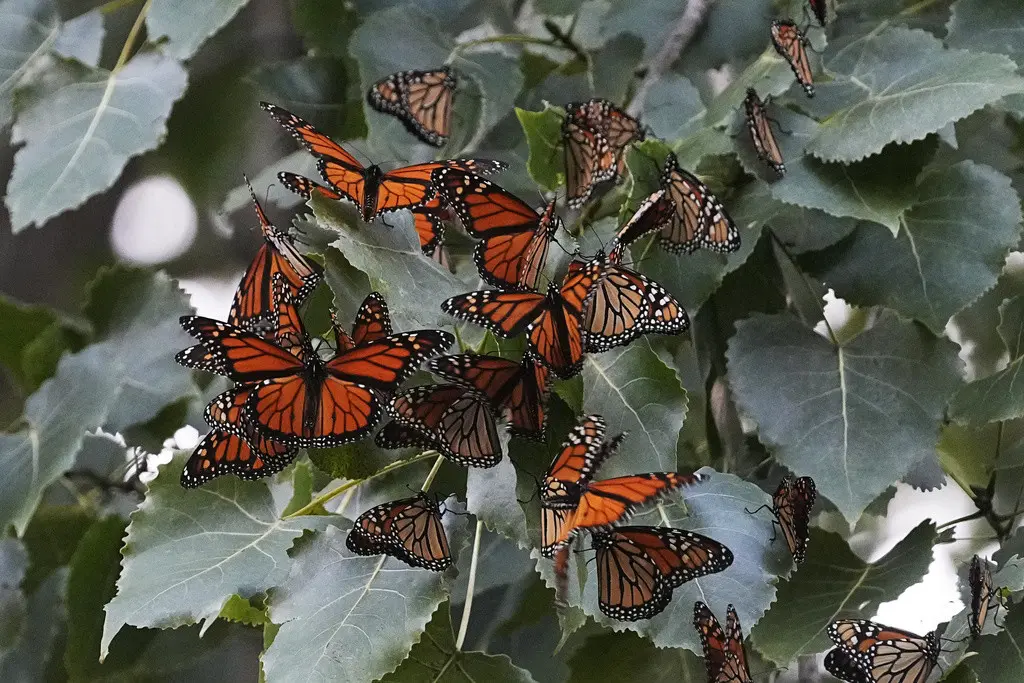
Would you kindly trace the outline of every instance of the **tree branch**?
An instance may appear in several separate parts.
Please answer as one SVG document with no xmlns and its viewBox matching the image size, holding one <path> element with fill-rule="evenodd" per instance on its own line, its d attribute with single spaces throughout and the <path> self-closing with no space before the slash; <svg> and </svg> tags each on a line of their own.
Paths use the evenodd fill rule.
<svg viewBox="0 0 1024 683">
<path fill-rule="evenodd" d="M 637 116 L 642 108 L 647 92 L 653 84 L 669 71 L 672 65 L 692 39 L 704 21 L 714 0 L 688 0 L 685 10 L 669 33 L 660 50 L 649 62 L 645 76 L 635 92 L 627 111 L 632 116 Z"/>
</svg>

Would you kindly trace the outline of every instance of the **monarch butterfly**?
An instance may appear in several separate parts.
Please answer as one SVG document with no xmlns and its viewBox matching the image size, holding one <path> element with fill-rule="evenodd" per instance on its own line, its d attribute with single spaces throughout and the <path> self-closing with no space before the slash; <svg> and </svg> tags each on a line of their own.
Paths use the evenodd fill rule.
<svg viewBox="0 0 1024 683">
<path fill-rule="evenodd" d="M 670 219 L 675 210 L 674 206 L 666 196 L 666 189 L 659 189 L 652 193 L 642 201 L 628 221 L 621 227 L 614 238 L 615 244 L 624 247 L 631 244 L 641 237 L 655 230 L 661 229 Z"/>
<path fill-rule="evenodd" d="M 821 27 L 826 26 L 827 12 L 827 6 L 826 4 L 827 0 L 808 0 L 810 6 Z"/>
<path fill-rule="evenodd" d="M 396 116 L 412 134 L 425 143 L 440 148 L 447 142 L 450 132 L 452 106 L 457 80 L 456 75 L 445 65 L 439 69 L 427 71 L 404 71 L 398 72 L 376 82 L 367 93 L 368 103 L 376 110 Z"/>
<path fill-rule="evenodd" d="M 470 236 L 483 239 L 474 249 L 474 260 L 483 279 L 491 285 L 504 289 L 535 290 L 552 240 L 561 222 L 555 213 L 555 201 L 550 202 L 540 217 L 531 206 L 492 182 L 454 169 L 440 169 L 435 176 L 439 195 L 445 204 L 453 210 Z"/>
<path fill-rule="evenodd" d="M 740 623 L 733 605 L 728 605 L 725 631 L 704 601 L 697 601 L 694 606 L 694 614 L 693 623 L 700 637 L 705 658 L 709 683 L 752 683 L 747 662 Z"/>
<path fill-rule="evenodd" d="M 377 445 L 387 448 L 403 447 L 409 445 L 431 445 L 448 459 L 459 465 L 483 468 L 493 467 L 500 462 L 502 454 L 494 419 L 485 397 L 462 386 L 448 384 L 419 386 L 396 394 L 391 401 L 390 410 L 396 427 L 385 426 L 378 434 L 376 440 Z M 406 427 L 420 434 L 411 434 L 397 427 Z"/>
<path fill-rule="evenodd" d="M 438 505 L 421 491 L 414 497 L 388 502 L 374 507 L 362 513 L 356 520 L 346 539 L 346 548 L 359 555 L 389 555 L 411 566 L 442 572 L 452 566 L 453 562 Z"/>
<path fill-rule="evenodd" d="M 444 228 L 443 221 L 451 220 L 450 212 L 443 206 L 438 198 L 434 197 L 419 207 L 410 208 L 422 253 L 446 267 L 449 262 L 447 253 L 443 246 Z M 306 177 L 289 172 L 278 172 L 278 178 L 283 185 L 294 193 L 308 200 L 315 193 L 332 200 L 342 200 L 343 195 Z"/>
<path fill-rule="evenodd" d="M 809 538 L 809 528 L 810 512 L 816 500 L 816 485 L 811 477 L 801 477 L 795 480 L 786 475 L 780 482 L 773 496 L 771 509 L 775 517 L 773 525 L 778 524 L 782 530 L 784 538 L 796 564 L 805 562 Z M 759 510 L 768 506 L 761 506 Z"/>
<path fill-rule="evenodd" d="M 744 102 L 746 125 L 754 148 L 759 158 L 780 175 L 784 175 L 786 170 L 782 154 L 770 125 L 771 122 L 766 113 L 765 104 L 753 88 L 748 88 Z"/>
<path fill-rule="evenodd" d="M 357 311 L 351 335 L 344 330 L 339 321 L 335 311 L 331 312 L 332 325 L 336 340 L 337 349 L 339 353 L 370 342 L 378 340 L 393 334 L 393 329 L 387 304 L 382 295 L 376 292 L 371 292 L 364 300 Z"/>
<path fill-rule="evenodd" d="M 181 486 L 185 488 L 195 488 L 216 477 L 231 473 L 243 479 L 256 479 L 274 474 L 282 470 L 293 460 L 297 450 L 279 442 L 264 441 L 269 445 L 266 450 L 255 449 L 247 438 L 219 429 L 213 429 L 199 443 L 186 463 L 180 479 Z"/>
<path fill-rule="evenodd" d="M 505 163 L 489 160 L 457 159 L 418 164 L 384 172 L 376 165 L 365 167 L 342 147 L 304 120 L 275 105 L 264 102 L 260 105 L 284 127 L 312 154 L 318 158 L 318 170 L 332 191 L 356 204 L 364 221 L 370 222 L 382 214 L 401 209 L 420 208 L 435 195 L 435 189 L 432 180 L 432 173 L 439 168 L 452 167 L 479 174 L 494 173 L 506 167 Z"/>
<path fill-rule="evenodd" d="M 987 619 L 987 615 L 994 601 L 996 605 L 996 611 L 1002 604 L 1002 599 L 994 584 L 990 564 L 984 559 L 975 554 L 971 561 L 968 578 L 968 582 L 971 593 L 971 616 L 969 624 L 972 639 L 978 638 L 981 634 Z"/>
<path fill-rule="evenodd" d="M 529 355 L 524 356 L 520 363 L 495 356 L 472 354 L 442 356 L 431 360 L 428 365 L 431 371 L 448 379 L 472 388 L 488 397 L 493 408 L 509 417 L 511 435 L 537 439 L 543 437 L 546 424 L 545 406 L 547 391 L 548 370 Z"/>
<path fill-rule="evenodd" d="M 602 270 L 593 291 L 584 303 L 582 316 L 586 337 L 586 351 L 601 352 L 627 344 L 645 333 L 680 334 L 690 327 L 688 315 L 675 298 L 658 283 L 620 264 L 623 244 L 615 244 L 604 263 Z M 575 261 L 570 264 L 570 273 L 584 266 L 583 262 Z"/>
<path fill-rule="evenodd" d="M 733 563 L 733 554 L 728 548 L 713 539 L 693 532 L 668 527 L 625 526 L 591 534 L 596 554 L 599 607 L 604 614 L 617 620 L 634 621 L 655 616 L 669 604 L 674 589 L 693 579 L 723 571 Z"/>
<path fill-rule="evenodd" d="M 228 317 L 229 324 L 255 331 L 269 322 L 274 308 L 273 284 L 275 276 L 280 275 L 287 286 L 285 292 L 300 305 L 319 283 L 323 269 L 320 265 L 305 258 L 295 247 L 294 240 L 289 234 L 278 229 L 268 220 L 251 187 L 246 181 L 260 224 L 264 240 L 253 260 L 245 271 L 234 296 Z"/>
<path fill-rule="evenodd" d="M 679 167 L 676 156 L 670 152 L 665 161 L 660 183 L 665 192 L 665 197 L 675 208 L 659 234 L 659 244 L 671 253 L 692 253 L 701 247 L 720 253 L 735 252 L 740 246 L 740 235 L 737 227 L 720 202 L 704 183 L 691 174 Z"/>
<path fill-rule="evenodd" d="M 615 175 L 621 175 L 624 170 L 624 153 L 627 145 L 635 141 L 643 141 L 645 134 L 640 122 L 610 102 L 600 98 L 594 98 L 585 102 L 576 102 L 566 105 L 567 117 L 577 125 L 601 135 L 607 142 L 615 159 Z"/>
<path fill-rule="evenodd" d="M 614 452 L 625 435 L 621 434 L 608 441 L 604 440 L 605 424 L 601 416 L 591 415 L 585 417 L 572 429 L 542 481 L 541 497 L 542 519 L 542 554 L 550 558 L 557 549 L 563 546 L 581 529 L 608 526 L 628 516 L 635 507 L 673 489 L 701 481 L 701 476 L 662 472 L 625 476 L 593 482 L 591 477 L 605 460 Z"/>
<path fill-rule="evenodd" d="M 592 261 L 576 272 L 567 274 L 560 286 L 550 282 L 547 294 L 531 292 L 505 292 L 494 290 L 479 291 L 450 298 L 441 304 L 442 310 L 454 316 L 488 328 L 501 337 L 513 337 L 525 331 L 528 336 L 528 349 L 556 375 L 563 378 L 570 378 L 579 372 L 582 366 L 584 340 L 581 325 L 581 314 L 583 303 L 604 265 L 598 261 Z"/>
<path fill-rule="evenodd" d="M 320 448 L 342 444 L 362 437 L 376 425 L 381 413 L 377 392 L 392 391 L 417 368 L 424 359 L 447 348 L 455 340 L 446 332 L 427 330 L 386 336 L 346 350 L 340 350 L 326 363 L 316 353 L 296 313 L 293 317 L 300 332 L 301 344 L 294 353 L 245 330 L 201 316 L 186 316 L 181 319 L 181 326 L 211 350 L 212 360 L 202 369 L 224 374 L 240 384 L 253 384 L 245 409 L 247 416 L 260 432 L 269 438 L 297 446 Z M 293 309 L 295 304 L 286 301 L 283 306 Z"/>
<path fill-rule="evenodd" d="M 602 134 L 581 125 L 571 116 L 566 116 L 562 125 L 567 192 L 567 202 L 570 208 L 579 209 L 589 198 L 595 186 L 600 183 L 615 177 L 617 172 L 617 162 L 615 154 L 607 138 Z"/>
<path fill-rule="evenodd" d="M 838 620 L 829 625 L 827 633 L 838 647 L 829 652 L 825 659 L 825 669 L 838 678 L 851 683 L 925 683 L 938 661 L 941 644 L 934 631 L 922 637 L 912 633 L 865 620 Z"/>
<path fill-rule="evenodd" d="M 782 20 L 774 20 L 771 25 L 771 39 L 776 50 L 790 65 L 797 80 L 803 88 L 808 97 L 814 97 L 813 76 L 806 49 L 808 41 L 805 36 L 793 22 Z"/>
</svg>

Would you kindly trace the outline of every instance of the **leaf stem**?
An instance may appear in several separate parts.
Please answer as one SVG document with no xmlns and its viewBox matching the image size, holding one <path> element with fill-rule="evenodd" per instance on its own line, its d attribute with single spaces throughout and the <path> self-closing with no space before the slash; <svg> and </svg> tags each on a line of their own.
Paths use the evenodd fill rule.
<svg viewBox="0 0 1024 683">
<path fill-rule="evenodd" d="M 502 44 L 506 43 L 515 44 L 535 44 L 564 49 L 569 51 L 576 52 L 572 48 L 552 38 L 543 38 L 522 34 L 505 34 L 501 35 L 493 36 L 467 41 L 456 45 L 452 52 L 453 55 L 459 54 L 473 47 L 489 44 Z"/>
<path fill-rule="evenodd" d="M 152 4 L 152 0 L 146 0 L 129 32 L 117 61 L 111 72 L 115 74 L 121 70 L 127 62 L 137 40 L 143 26 L 145 19 Z"/>
<path fill-rule="evenodd" d="M 391 463 L 375 473 L 361 479 L 350 480 L 312 500 L 309 504 L 281 519 L 290 519 L 309 514 L 325 503 L 359 485 L 388 473 L 434 456 L 436 451 L 428 450 L 412 458 Z"/>
<path fill-rule="evenodd" d="M 807 276 L 799 266 L 795 258 L 786 246 L 777 235 L 769 226 L 765 228 L 775 243 L 787 258 L 800 276 L 800 278 L 808 292 L 817 303 L 821 312 L 822 317 L 830 338 L 834 346 L 838 348 L 840 345 L 838 338 L 825 313 L 824 305 L 820 298 L 811 286 Z"/>
<path fill-rule="evenodd" d="M 437 453 L 437 457 L 421 488 L 422 491 L 426 492 L 430 487 L 440 468 L 440 467 L 444 460 L 444 456 Z M 436 453 L 436 451 L 428 451 L 432 454 Z"/>
<path fill-rule="evenodd" d="M 475 585 L 483 526 L 482 521 L 477 520 L 471 560 L 470 571 L 465 602 L 458 634 L 455 645 L 456 651 L 461 651 L 467 634 L 469 621 L 475 589 Z"/>
</svg>

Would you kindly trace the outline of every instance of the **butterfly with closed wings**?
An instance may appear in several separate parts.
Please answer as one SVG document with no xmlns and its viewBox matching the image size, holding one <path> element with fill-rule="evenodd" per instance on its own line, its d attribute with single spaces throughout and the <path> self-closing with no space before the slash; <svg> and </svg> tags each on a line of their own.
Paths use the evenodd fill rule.
<svg viewBox="0 0 1024 683">
<path fill-rule="evenodd" d="M 439 507 L 423 491 L 415 496 L 378 505 L 362 513 L 356 520 L 346 539 L 346 547 L 355 554 L 365 556 L 382 554 L 394 557 L 411 566 L 441 572 L 452 566 L 453 562 Z"/>
<path fill-rule="evenodd" d="M 378 111 L 392 115 L 399 119 L 410 132 L 425 143 L 437 147 L 445 146 L 450 134 L 453 102 L 457 81 L 455 73 L 445 65 L 439 69 L 423 71 L 413 70 L 394 73 L 374 83 L 367 94 L 368 104 Z"/>
<path fill-rule="evenodd" d="M 743 634 L 737 613 L 732 604 L 728 605 L 726 615 L 726 626 L 724 630 L 715 616 L 704 602 L 698 600 L 694 606 L 693 623 L 700 637 L 706 664 L 708 683 L 752 683 L 743 642 Z"/>
</svg>

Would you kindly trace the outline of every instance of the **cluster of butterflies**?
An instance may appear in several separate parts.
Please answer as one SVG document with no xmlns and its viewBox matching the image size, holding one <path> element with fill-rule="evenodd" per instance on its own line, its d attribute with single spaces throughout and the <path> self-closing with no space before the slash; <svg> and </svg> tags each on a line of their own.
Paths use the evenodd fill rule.
<svg viewBox="0 0 1024 683">
<path fill-rule="evenodd" d="M 446 265 L 444 224 L 457 220 L 477 243 L 472 256 L 483 280 L 496 288 L 452 297 L 441 304 L 442 310 L 507 338 L 525 334 L 527 350 L 519 360 L 474 353 L 442 355 L 455 341 L 450 333 L 429 329 L 395 334 L 385 300 L 377 292 L 365 297 L 349 333 L 332 311 L 333 342 L 325 354 L 304 327 L 298 310 L 323 278 L 321 265 L 300 253 L 292 236 L 272 225 L 253 195 L 264 241 L 241 280 L 225 323 L 201 316 L 183 316 L 181 324 L 199 342 L 176 355 L 179 364 L 228 377 L 235 385 L 212 400 L 203 414 L 211 429 L 193 452 L 181 476 L 182 486 L 195 487 L 226 473 L 252 480 L 286 468 L 300 449 L 332 447 L 367 437 L 388 414 L 374 441 L 383 448 L 430 447 L 460 466 L 494 467 L 502 458 L 497 422 L 505 420 L 511 435 L 541 440 L 546 428 L 545 406 L 550 375 L 568 379 L 580 372 L 584 356 L 627 344 L 646 333 L 680 334 L 690 326 L 686 312 L 664 287 L 623 264 L 626 247 L 649 233 L 670 253 L 691 253 L 700 247 L 724 254 L 739 249 L 740 233 L 719 200 L 670 153 L 664 162 L 659 189 L 644 200 L 605 249 L 588 259 L 574 258 L 560 282 L 540 288 L 548 250 L 561 224 L 554 200 L 540 211 L 484 177 L 506 166 L 487 159 L 446 159 L 386 171 L 365 165 L 311 124 L 273 104 L 261 105 L 315 157 L 323 183 L 283 171 L 278 178 L 297 195 L 353 201 L 365 223 L 402 208 L 411 212 L 423 254 Z M 676 528 L 620 525 L 639 506 L 704 479 L 699 473 L 657 472 L 594 480 L 596 473 L 626 435 L 606 439 L 603 418 L 589 414 L 571 430 L 540 483 L 541 549 L 563 580 L 570 546 L 587 531 L 596 555 L 599 607 L 609 617 L 629 621 L 653 617 L 670 603 L 674 589 L 691 580 L 727 569 L 734 560 L 731 550 L 712 538 Z M 836 621 L 828 631 L 837 646 L 825 659 L 829 672 L 851 683 L 923 683 L 939 660 L 940 640 L 933 632 L 923 637 L 866 621 Z M 568 104 L 562 130 L 569 207 L 580 208 L 601 184 L 621 177 L 626 147 L 647 135 L 638 120 L 604 99 Z M 440 501 L 421 491 L 414 496 L 377 505 L 359 515 L 345 542 L 354 554 L 391 556 L 413 566 L 441 572 L 453 565 Z M 371 107 L 398 118 L 421 141 L 441 148 L 449 138 L 457 75 L 447 68 L 400 72 L 375 83 L 367 96 Z M 750 682 L 739 617 L 730 604 L 724 629 L 703 602 L 693 609 L 712 683 Z M 810 477 L 782 479 L 768 507 L 796 563 L 805 561 L 816 488 Z M 774 21 L 770 37 L 810 97 L 814 92 L 804 33 L 791 21 Z M 781 175 L 786 170 L 761 99 L 750 89 L 745 100 L 746 123 L 758 155 Z M 971 567 L 972 637 L 979 636 L 992 603 L 1000 604 L 987 562 L 975 557 Z M 423 363 L 446 383 L 399 388 Z M 825 0 L 808 0 L 820 24 L 825 25 Z"/>
</svg>

